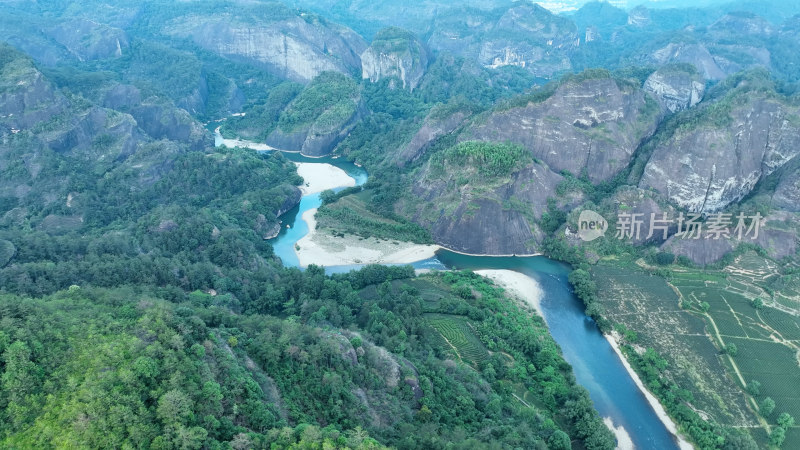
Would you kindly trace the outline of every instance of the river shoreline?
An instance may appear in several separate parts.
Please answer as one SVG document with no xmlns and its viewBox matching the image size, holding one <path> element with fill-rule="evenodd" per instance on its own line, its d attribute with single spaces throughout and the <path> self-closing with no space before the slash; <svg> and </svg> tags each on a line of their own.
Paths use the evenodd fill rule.
<svg viewBox="0 0 800 450">
<path fill-rule="evenodd" d="M 330 164 L 322 163 L 311 163 L 295 162 L 298 174 L 304 179 L 304 183 L 300 188 L 304 196 L 321 192 L 328 190 L 345 187 L 351 187 L 356 185 L 356 181 L 343 170 Z"/>
<path fill-rule="evenodd" d="M 315 215 L 318 209 L 312 208 L 303 212 L 301 218 L 308 227 L 308 233 L 284 250 L 296 255 L 300 267 L 306 267 L 310 264 L 325 266 L 349 266 L 375 263 L 386 264 L 408 264 L 435 257 L 438 250 L 446 250 L 460 255 L 483 257 L 528 257 L 542 255 L 538 253 L 526 255 L 485 255 L 460 252 L 437 245 L 423 245 L 371 238 L 366 239 L 355 236 L 336 237 L 326 233 L 317 233 Z M 500 269 L 486 269 L 474 271 L 491 279 L 514 295 L 537 312 L 541 317 L 545 316 L 540 302 L 545 292 L 536 280 L 516 271 Z M 356 180 L 341 169 L 326 163 L 296 163 L 305 185 L 301 187 L 304 197 L 330 189 L 357 185 Z M 690 450 L 694 447 L 679 435 L 675 424 L 655 397 L 649 392 L 622 353 L 614 336 L 604 335 L 605 339 L 612 348 L 630 377 L 668 433 L 676 437 L 678 447 L 682 450 Z M 615 433 L 618 449 L 627 450 L 634 447 L 632 436 L 621 426 L 615 426 L 613 417 L 604 417 L 604 423 Z M 256 150 L 279 150 L 266 145 L 243 140 L 223 139 L 217 130 L 218 145 L 246 147 Z"/>
<path fill-rule="evenodd" d="M 468 256 L 483 257 L 494 257 L 498 258 L 509 257 L 526 257 L 543 256 L 543 253 L 521 254 L 478 254 L 468 253 L 451 249 L 443 246 L 439 246 L 444 250 L 445 250 L 462 255 Z"/>
<path fill-rule="evenodd" d="M 673 420 L 669 416 L 663 406 L 658 400 L 646 387 L 638 375 L 632 367 L 622 352 L 619 345 L 616 335 L 610 334 L 604 334 L 605 339 L 607 340 L 614 351 L 620 359 L 624 367 L 636 385 L 645 397 L 652 408 L 665 427 L 677 440 L 678 445 L 681 450 L 693 450 L 694 446 L 679 434 L 677 426 Z"/>
<path fill-rule="evenodd" d="M 534 279 L 516 271 L 499 269 L 482 269 L 473 272 L 490 279 L 536 311 L 538 315 L 544 318 L 544 314 L 541 305 L 541 301 L 544 296 L 544 292 L 540 285 Z"/>
<path fill-rule="evenodd" d="M 613 418 L 609 417 L 605 417 L 603 420 L 604 424 L 613 432 L 617 440 L 617 445 L 615 450 L 635 450 L 635 445 L 634 445 L 629 433 L 621 426 L 614 426 Z"/>
<path fill-rule="evenodd" d="M 408 264 L 434 257 L 436 251 L 442 248 L 436 245 L 427 245 L 385 240 L 384 241 L 373 238 L 360 239 L 354 236 L 338 237 L 317 232 L 315 216 L 317 209 L 309 209 L 303 213 L 301 218 L 307 223 L 309 232 L 296 243 L 295 251 L 301 267 L 306 267 L 310 264 L 325 266 L 345 266 L 361 264 Z"/>
<path fill-rule="evenodd" d="M 219 146 L 223 145 L 229 148 L 239 147 L 240 148 L 246 148 L 258 151 L 277 151 L 283 153 L 302 154 L 301 150 L 289 150 L 276 148 L 264 143 L 260 143 L 243 139 L 224 138 L 221 134 L 220 130 L 221 126 L 214 129 L 215 146 Z M 308 155 L 302 155 L 307 158 L 317 159 L 324 158 L 329 155 L 314 156 Z"/>
</svg>

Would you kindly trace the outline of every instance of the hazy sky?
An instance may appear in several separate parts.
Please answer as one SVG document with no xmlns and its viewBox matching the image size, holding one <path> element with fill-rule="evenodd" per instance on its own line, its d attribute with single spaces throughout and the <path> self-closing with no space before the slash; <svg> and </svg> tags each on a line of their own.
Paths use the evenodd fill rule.
<svg viewBox="0 0 800 450">
<path fill-rule="evenodd" d="M 717 4 L 730 3 L 732 0 L 610 0 L 607 2 L 624 9 L 630 9 L 636 6 L 641 5 L 658 8 L 675 7 L 699 7 Z M 592 0 L 543 0 L 545 1 L 534 1 L 554 12 L 575 10 L 585 3 Z"/>
</svg>

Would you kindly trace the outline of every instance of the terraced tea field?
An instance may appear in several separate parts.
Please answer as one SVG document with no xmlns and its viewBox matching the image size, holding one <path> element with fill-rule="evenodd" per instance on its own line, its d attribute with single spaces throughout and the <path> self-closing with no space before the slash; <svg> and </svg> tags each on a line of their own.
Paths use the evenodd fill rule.
<svg viewBox="0 0 800 450">
<path fill-rule="evenodd" d="M 669 282 L 644 270 L 618 264 L 600 264 L 593 271 L 608 318 L 615 323 L 621 323 L 638 334 L 638 345 L 653 348 L 669 361 L 669 376 L 681 386 L 692 391 L 694 398 L 690 406 L 703 415 L 723 424 L 750 429 L 761 444 L 765 444 L 766 435 L 780 413 L 786 412 L 800 419 L 800 318 L 796 290 L 780 272 L 778 264 L 751 252 L 738 257 L 734 263 L 722 270 L 702 271 L 674 267 Z M 788 431 L 784 448 L 800 448 L 800 430 L 796 427 Z M 758 413 L 758 403 L 771 396 L 776 405 L 774 412 L 767 416 Z M 757 394 L 745 390 L 754 380 L 760 384 Z M 723 350 L 736 346 L 735 355 L 730 355 Z"/>
<path fill-rule="evenodd" d="M 638 337 L 634 345 L 643 349 L 652 348 L 668 361 L 668 376 L 682 388 L 692 392 L 694 399 L 689 405 L 704 418 L 712 418 L 719 423 L 739 427 L 758 426 L 758 419 L 748 408 L 744 395 L 730 380 L 718 349 L 709 338 L 705 324 L 702 319 L 681 309 L 679 293 L 663 279 L 635 267 L 621 267 L 614 265 L 598 265 L 593 271 L 602 303 L 606 309 L 606 317 L 616 324 L 622 324 L 637 333 Z"/>
<path fill-rule="evenodd" d="M 426 319 L 440 334 L 446 345 L 453 349 L 454 353 L 465 362 L 476 366 L 485 360 L 489 358 L 489 353 L 477 336 L 467 318 L 462 316 L 439 314 L 426 314 Z"/>
</svg>

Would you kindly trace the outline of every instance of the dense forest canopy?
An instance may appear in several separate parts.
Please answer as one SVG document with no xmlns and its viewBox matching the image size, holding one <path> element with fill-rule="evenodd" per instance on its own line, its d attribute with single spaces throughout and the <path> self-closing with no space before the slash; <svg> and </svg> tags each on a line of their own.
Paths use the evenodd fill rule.
<svg viewBox="0 0 800 450">
<path fill-rule="evenodd" d="M 796 349 L 800 183 L 799 12 L 794 2 L 659 2 L 659 7 L 600 2 L 396 2 L 218 1 L 5 2 L 0 29 L 0 447 L 17 448 L 408 448 L 494 448 L 611 449 L 618 445 L 539 316 L 485 278 L 457 271 L 416 275 L 410 266 L 367 266 L 347 274 L 327 275 L 322 267 L 285 268 L 268 240 L 285 228 L 282 215 L 297 207 L 305 181 L 283 153 L 214 146 L 212 131 L 314 156 L 334 155 L 363 165 L 371 176 L 365 185 L 320 195 L 317 232 L 397 243 L 440 244 L 467 253 L 544 254 L 574 266 L 568 281 L 586 308 L 587 324 L 614 335 L 635 370 L 689 440 L 703 450 L 791 446 L 800 441 L 791 402 L 796 390 L 776 378 L 797 376 L 790 360 L 778 375 L 763 372 L 771 364 L 746 364 L 761 353 L 748 334 L 769 331 L 764 341 Z M 586 244 L 574 236 L 581 209 L 597 210 L 615 228 L 617 214 L 760 213 L 771 223 L 759 241 L 711 243 L 605 238 Z M 615 289 L 638 281 L 636 302 L 677 294 L 672 314 L 690 323 L 729 327 L 693 347 L 734 383 L 706 385 L 698 365 L 669 352 L 683 343 L 637 320 Z M 710 398 L 717 405 L 706 412 L 695 405 Z M 730 411 L 741 402 L 741 418 Z"/>
</svg>

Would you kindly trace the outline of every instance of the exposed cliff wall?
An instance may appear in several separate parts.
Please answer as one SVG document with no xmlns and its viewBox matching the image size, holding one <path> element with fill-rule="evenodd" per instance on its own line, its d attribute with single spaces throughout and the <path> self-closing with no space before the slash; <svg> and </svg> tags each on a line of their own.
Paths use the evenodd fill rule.
<svg viewBox="0 0 800 450">
<path fill-rule="evenodd" d="M 635 150 L 644 139 L 652 135 L 660 118 L 660 113 L 656 102 L 640 89 L 632 85 L 620 83 L 610 78 L 601 77 L 567 82 L 561 86 L 546 100 L 492 113 L 481 123 L 465 133 L 465 138 L 499 142 L 509 141 L 523 145 L 535 157 L 542 160 L 556 172 L 567 170 L 578 176 L 585 171 L 591 180 L 597 182 L 610 179 L 628 165 Z"/>
<path fill-rule="evenodd" d="M 710 212 L 719 210 L 744 198 L 763 177 L 770 174 L 800 153 L 800 109 L 788 104 L 770 90 L 750 89 L 748 84 L 756 82 L 744 80 L 739 88 L 694 114 L 688 114 L 678 120 L 684 125 L 665 131 L 645 168 L 640 187 L 656 189 L 677 204 L 692 211 Z"/>
<path fill-rule="evenodd" d="M 350 78 L 334 72 L 326 72 L 317 78 L 293 99 L 280 115 L 277 128 L 268 135 L 266 143 L 271 146 L 282 150 L 297 151 L 309 156 L 320 156 L 330 153 L 335 147 L 353 128 L 363 113 L 359 86 Z"/>
<path fill-rule="evenodd" d="M 457 111 L 452 113 L 441 116 L 434 112 L 428 115 L 420 128 L 414 135 L 409 143 L 404 146 L 398 154 L 396 160 L 398 165 L 403 166 L 413 162 L 423 157 L 428 148 L 439 138 L 454 132 L 471 114 L 469 111 Z"/>
<path fill-rule="evenodd" d="M 156 97 L 151 97 L 143 100 L 140 90 L 134 86 L 120 84 L 112 87 L 105 92 L 102 101 L 104 107 L 126 111 L 132 115 L 139 126 L 150 136 L 155 139 L 167 139 L 187 144 L 193 151 L 213 147 L 213 136 L 185 110 L 170 104 L 167 100 Z"/>
<path fill-rule="evenodd" d="M 482 182 L 465 173 L 464 168 L 437 172 L 428 166 L 415 181 L 412 193 L 416 200 L 403 206 L 410 208 L 412 204 L 414 220 L 430 229 L 436 243 L 460 252 L 493 255 L 530 254 L 538 252 L 544 236 L 536 221 L 547 208 L 547 198 L 555 195 L 555 190 L 563 178 L 542 164 L 531 163 L 509 175 Z"/>
<path fill-rule="evenodd" d="M 477 61 L 486 67 L 494 68 L 512 65 L 525 68 L 538 76 L 547 77 L 572 68 L 568 56 L 579 40 L 576 27 L 570 20 L 553 14 L 548 10 L 537 5 L 521 5 L 489 12 L 469 9 L 453 11 L 436 18 L 428 44 L 432 49 L 449 52 Z"/>
<path fill-rule="evenodd" d="M 362 71 L 362 77 L 373 82 L 386 78 L 396 78 L 400 80 L 404 89 L 412 90 L 418 86 L 427 68 L 429 60 L 426 47 L 410 32 L 397 28 L 389 28 L 380 31 L 365 52 L 361 55 Z"/>
<path fill-rule="evenodd" d="M 63 46 L 80 61 L 92 60 L 122 56 L 129 48 L 129 38 L 123 30 L 98 23 L 89 19 L 79 18 L 66 20 L 47 30 L 47 34 Z"/>
<path fill-rule="evenodd" d="M 324 71 L 335 71 L 347 74 L 355 74 L 361 71 L 360 56 L 367 46 L 364 40 L 351 30 L 328 22 L 312 15 L 298 15 L 284 6 L 276 6 L 269 18 L 262 19 L 228 13 L 213 15 L 189 15 L 174 20 L 162 30 L 167 34 L 189 37 L 200 46 L 225 57 L 258 65 L 281 77 L 295 81 L 306 83 Z"/>
<path fill-rule="evenodd" d="M 63 95 L 55 91 L 53 87 L 33 65 L 32 61 L 18 54 L 9 47 L 0 44 L 0 99 L 0 119 L 8 126 L 9 130 L 20 130 L 29 128 L 36 124 L 63 112 L 67 106 L 67 102 Z"/>
<path fill-rule="evenodd" d="M 658 100 L 665 112 L 674 113 L 694 106 L 701 101 L 705 92 L 705 82 L 692 65 L 663 66 L 648 77 L 644 85 L 644 90 L 650 93 Z"/>
<path fill-rule="evenodd" d="M 772 198 L 773 205 L 784 210 L 795 212 L 800 212 L 800 170 L 795 170 L 784 175 L 777 187 Z"/>
</svg>

